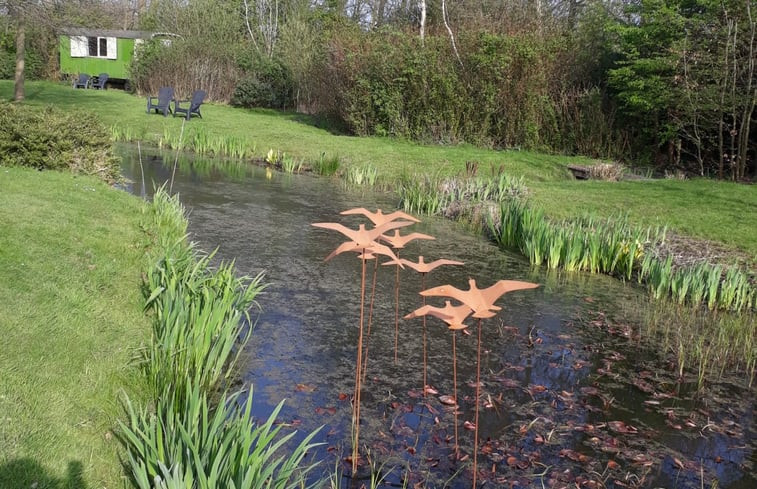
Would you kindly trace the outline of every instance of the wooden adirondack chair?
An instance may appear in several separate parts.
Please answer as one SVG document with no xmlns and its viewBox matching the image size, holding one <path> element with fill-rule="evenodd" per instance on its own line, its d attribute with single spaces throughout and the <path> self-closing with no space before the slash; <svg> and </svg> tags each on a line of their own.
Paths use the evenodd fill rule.
<svg viewBox="0 0 757 489">
<path fill-rule="evenodd" d="M 175 101 L 174 112 L 174 117 L 178 114 L 185 114 L 186 120 L 190 120 L 191 116 L 195 114 L 202 118 L 200 111 L 200 107 L 207 95 L 205 91 L 201 90 L 196 90 L 193 94 L 191 100 L 180 100 Z M 181 107 L 181 103 L 185 103 L 189 102 L 189 107 Z"/>
<path fill-rule="evenodd" d="M 170 103 L 174 96 L 174 89 L 171 87 L 160 87 L 158 97 L 150 96 L 147 99 L 147 113 L 151 113 L 149 112 L 154 109 L 156 113 L 162 112 L 165 117 L 171 110 Z"/>
</svg>

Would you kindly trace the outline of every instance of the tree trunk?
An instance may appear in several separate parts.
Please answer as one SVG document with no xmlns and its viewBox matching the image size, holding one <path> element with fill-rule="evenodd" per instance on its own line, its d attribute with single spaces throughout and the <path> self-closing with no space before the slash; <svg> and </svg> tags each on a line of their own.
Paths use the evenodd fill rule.
<svg viewBox="0 0 757 489">
<path fill-rule="evenodd" d="M 16 31 L 16 59 L 15 82 L 15 88 L 14 97 L 15 101 L 19 102 L 24 100 L 25 96 L 24 79 L 25 81 L 25 27 L 23 18 L 21 12 L 18 12 Z"/>
<path fill-rule="evenodd" d="M 425 37 L 426 17 L 427 13 L 426 0 L 419 0 L 420 8 L 420 37 L 422 45 L 425 45 Z"/>
</svg>

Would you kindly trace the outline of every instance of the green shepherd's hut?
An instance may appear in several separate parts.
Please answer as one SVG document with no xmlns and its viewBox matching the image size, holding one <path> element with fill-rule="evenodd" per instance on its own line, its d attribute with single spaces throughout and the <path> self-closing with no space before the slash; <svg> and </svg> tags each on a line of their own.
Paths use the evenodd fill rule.
<svg viewBox="0 0 757 489">
<path fill-rule="evenodd" d="M 103 73 L 109 74 L 108 84 L 125 88 L 129 88 L 129 65 L 135 53 L 135 49 L 143 42 L 158 37 L 168 37 L 166 34 L 143 31 L 123 30 L 105 30 L 78 28 L 66 28 L 59 31 L 59 46 L 60 68 L 63 75 L 75 78 L 79 74 L 87 74 L 93 76 Z"/>
</svg>

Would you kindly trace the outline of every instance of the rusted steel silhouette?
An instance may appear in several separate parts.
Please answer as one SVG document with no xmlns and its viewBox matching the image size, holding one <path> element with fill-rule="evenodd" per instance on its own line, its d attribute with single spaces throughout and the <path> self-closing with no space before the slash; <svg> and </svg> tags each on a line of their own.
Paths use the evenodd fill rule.
<svg viewBox="0 0 757 489">
<path fill-rule="evenodd" d="M 414 232 L 401 237 L 399 230 L 395 229 L 393 235 L 381 235 L 378 239 L 390 244 L 397 254 L 397 258 L 399 258 L 400 249 L 403 249 L 408 243 L 418 239 L 431 240 L 436 239 L 432 236 L 425 234 Z M 400 281 L 399 270 L 402 265 L 399 261 L 395 261 L 396 266 L 395 279 L 395 286 L 394 290 L 395 296 L 395 326 L 394 363 L 398 364 L 398 336 L 399 314 L 399 303 Z"/>
<path fill-rule="evenodd" d="M 481 319 L 492 317 L 502 308 L 493 304 L 496 300 L 504 294 L 512 291 L 536 288 L 538 284 L 528 282 L 501 280 L 486 289 L 478 289 L 475 279 L 469 279 L 470 290 L 466 291 L 461 290 L 449 285 L 445 285 L 422 291 L 420 295 L 450 297 L 462 302 L 473 310 L 473 317 L 478 318 L 477 368 L 475 403 L 474 438 L 473 483 L 472 487 L 475 489 L 477 481 L 477 464 L 478 438 L 480 383 L 481 341 Z"/>
<path fill-rule="evenodd" d="M 426 275 L 438 267 L 446 265 L 464 265 L 463 262 L 445 259 L 439 259 L 429 263 L 424 262 L 424 257 L 420 255 L 417 263 L 404 259 L 399 259 L 399 264 L 407 266 L 421 274 L 421 290 L 425 290 L 425 286 Z M 427 340 L 426 317 L 425 313 L 422 318 L 423 363 L 423 395 L 426 396 L 427 392 L 430 387 L 427 380 Z M 422 306 L 426 306 L 426 297 L 422 295 Z M 391 261 L 383 264 L 393 264 Z"/>
<path fill-rule="evenodd" d="M 379 209 L 375 212 L 371 212 L 364 208 L 354 208 L 340 212 L 341 215 L 362 215 L 368 218 L 372 223 L 378 227 L 388 222 L 391 222 L 400 219 L 407 221 L 420 222 L 420 220 L 402 211 L 396 211 L 389 214 L 383 214 L 383 210 Z"/>
<path fill-rule="evenodd" d="M 424 306 L 403 317 L 406 319 L 429 315 L 440 319 L 447 323 L 448 327 L 452 332 L 453 379 L 454 419 L 454 435 L 455 441 L 454 445 L 455 455 L 459 453 L 458 436 L 458 415 L 457 392 L 456 355 L 456 331 L 468 328 L 463 322 L 473 311 L 470 307 L 464 304 L 459 306 L 452 306 L 451 301 L 445 301 L 445 308 L 441 308 L 428 305 Z"/>
<path fill-rule="evenodd" d="M 361 375 L 363 343 L 363 332 L 365 301 L 365 281 L 366 261 L 368 257 L 377 254 L 385 254 L 396 259 L 394 253 L 387 247 L 375 241 L 378 236 L 387 231 L 412 224 L 410 221 L 398 221 L 385 223 L 368 231 L 362 223 L 356 231 L 338 223 L 312 223 L 314 227 L 338 231 L 350 240 L 343 243 L 326 258 L 328 260 L 341 253 L 349 251 L 356 251 L 360 253 L 362 267 L 361 270 L 360 314 L 355 379 L 355 388 L 353 400 L 353 437 L 352 464 L 353 476 L 356 472 L 359 459 L 360 404 L 361 392 Z"/>
<path fill-rule="evenodd" d="M 474 278 L 469 280 L 470 289 L 466 291 L 462 290 L 450 285 L 444 285 L 429 289 L 421 292 L 421 295 L 428 297 L 433 296 L 446 297 L 450 297 L 459 301 L 467 305 L 472 308 L 474 312 L 473 317 L 478 318 L 489 318 L 494 316 L 502 308 L 493 304 L 502 295 L 511 291 L 534 288 L 540 285 L 527 282 L 507 280 L 500 280 L 493 285 L 485 289 L 479 289 Z"/>
</svg>

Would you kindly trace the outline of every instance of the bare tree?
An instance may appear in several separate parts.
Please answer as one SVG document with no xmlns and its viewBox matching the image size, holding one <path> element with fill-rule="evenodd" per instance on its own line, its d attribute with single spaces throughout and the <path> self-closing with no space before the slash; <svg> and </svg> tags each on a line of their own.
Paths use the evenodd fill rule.
<svg viewBox="0 0 757 489">
<path fill-rule="evenodd" d="M 461 66 L 463 66 L 456 44 L 454 35 L 449 25 L 447 18 L 446 8 L 446 4 L 445 0 L 442 0 L 441 6 L 442 8 L 442 13 L 443 21 L 450 38 L 453 50 L 458 61 Z"/>
<path fill-rule="evenodd" d="M 426 23 L 427 9 L 426 0 L 419 0 L 420 12 L 420 38 L 423 46 L 425 42 L 425 33 Z"/>
</svg>

